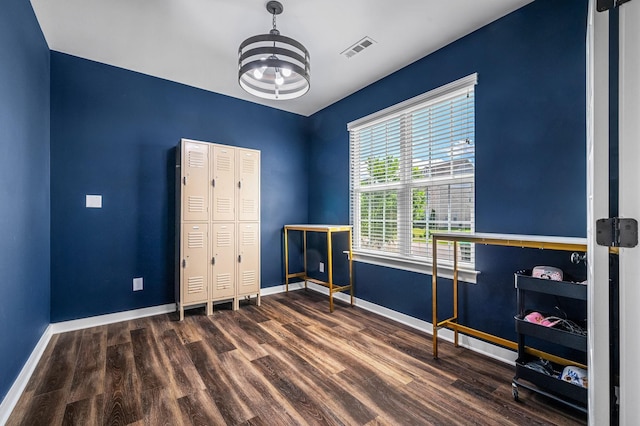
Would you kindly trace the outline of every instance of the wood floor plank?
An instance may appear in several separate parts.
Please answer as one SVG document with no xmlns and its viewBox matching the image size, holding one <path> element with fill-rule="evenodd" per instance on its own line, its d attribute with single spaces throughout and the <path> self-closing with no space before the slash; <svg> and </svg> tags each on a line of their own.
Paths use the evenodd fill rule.
<svg viewBox="0 0 640 426">
<path fill-rule="evenodd" d="M 288 372 L 292 376 L 298 379 L 297 384 L 308 394 L 317 400 L 321 400 L 347 424 L 365 424 L 374 419 L 376 414 L 355 397 L 351 392 L 316 368 L 292 350 L 286 345 L 279 342 L 275 342 L 266 345 L 273 359 L 277 359 L 281 369 Z"/>
<path fill-rule="evenodd" d="M 111 346 L 130 342 L 130 331 L 128 322 L 124 321 L 124 322 L 113 323 L 108 325 L 107 346 Z"/>
<path fill-rule="evenodd" d="M 234 387 L 242 390 L 242 394 L 246 403 L 251 406 L 256 415 L 253 419 L 254 423 L 257 419 L 269 419 L 271 426 L 285 426 L 295 424 L 304 424 L 305 420 L 297 412 L 294 407 L 273 388 L 270 383 L 239 350 L 220 354 L 220 360 L 225 371 L 234 373 L 229 375 Z"/>
<path fill-rule="evenodd" d="M 215 312 L 210 318 L 210 320 L 215 323 L 220 331 L 231 344 L 235 348 L 240 349 L 247 359 L 252 360 L 267 355 L 259 341 L 253 338 L 253 336 L 243 331 L 243 329 L 235 322 L 236 312 L 222 314 Z"/>
<path fill-rule="evenodd" d="M 222 425 L 226 424 L 225 419 L 220 412 L 210 395 L 208 391 L 198 391 L 193 394 L 182 397 L 177 400 L 182 414 L 183 423 L 195 426 L 199 426 Z"/>
<path fill-rule="evenodd" d="M 95 332 L 87 332 L 83 333 L 78 354 L 77 361 L 69 395 L 66 402 L 71 402 L 89 399 L 93 396 L 104 392 L 104 378 L 106 358 L 106 352 L 107 336 L 106 329 Z"/>
<path fill-rule="evenodd" d="M 214 349 L 217 353 L 221 353 L 236 349 L 236 347 L 210 318 L 206 316 L 195 318 L 196 323 L 206 343 Z"/>
<path fill-rule="evenodd" d="M 105 379 L 105 391 L 102 411 L 104 422 L 111 425 L 121 425 L 133 423 L 142 419 L 142 414 L 140 404 L 140 396 L 141 391 L 135 371 L 135 365 L 131 343 L 125 343 L 107 347 Z"/>
<path fill-rule="evenodd" d="M 56 425 L 60 424 L 64 415 L 66 404 L 65 400 L 66 390 L 59 389 L 51 392 L 34 395 L 30 402 L 29 407 L 16 422 L 10 421 L 6 424 L 16 424 L 28 426 L 43 426 Z"/>
<path fill-rule="evenodd" d="M 169 388 L 154 387 L 142 392 L 141 397 L 141 401 L 144 425 L 165 426 L 180 426 L 184 424 L 182 414 L 177 400 Z"/>
<path fill-rule="evenodd" d="M 167 374 L 158 341 L 153 336 L 151 328 L 140 328 L 131 331 L 131 343 L 133 350 L 133 354 L 137 376 L 143 391 L 158 387 L 166 387 L 168 383 Z"/>
<path fill-rule="evenodd" d="M 72 380 L 79 347 L 79 341 L 81 340 L 82 330 L 77 330 L 62 334 L 58 339 L 45 368 L 45 372 L 40 382 L 35 391 L 35 395 L 38 395 L 70 387 Z"/>
<path fill-rule="evenodd" d="M 73 426 L 96 425 L 103 425 L 101 408 L 103 404 L 102 394 L 96 396 L 77 401 L 67 404 L 62 422 L 62 426 Z"/>
<path fill-rule="evenodd" d="M 263 374 L 271 383 L 291 404 L 305 419 L 306 424 L 315 425 L 329 425 L 344 424 L 337 418 L 333 414 L 330 410 L 319 401 L 312 399 L 295 384 L 291 377 L 279 373 L 280 370 L 269 355 L 262 358 L 257 359 L 252 362 Z"/>
<path fill-rule="evenodd" d="M 187 344 L 191 359 L 202 379 L 218 409 L 227 424 L 234 424 L 239 423 L 255 416 L 256 414 L 247 404 L 240 392 L 241 390 L 233 386 L 228 380 L 227 375 L 222 365 L 214 348 L 209 347 L 204 341 Z"/>
<path fill-rule="evenodd" d="M 47 368 L 46 366 L 49 361 L 56 346 L 58 340 L 61 334 L 54 334 L 51 338 L 36 367 L 25 388 L 25 393 L 32 392 L 30 393 L 34 394 L 38 387 L 42 382 L 44 377 L 47 373 Z"/>
<path fill-rule="evenodd" d="M 182 397 L 206 388 L 191 359 L 188 350 L 182 344 L 175 330 L 172 328 L 164 331 L 161 337 L 163 346 L 163 350 L 169 364 L 166 371 L 174 393 L 177 398 Z"/>
</svg>

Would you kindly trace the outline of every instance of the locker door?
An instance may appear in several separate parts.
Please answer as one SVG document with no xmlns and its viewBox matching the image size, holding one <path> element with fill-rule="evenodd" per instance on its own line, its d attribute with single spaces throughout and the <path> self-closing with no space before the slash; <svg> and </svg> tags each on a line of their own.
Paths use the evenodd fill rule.
<svg viewBox="0 0 640 426">
<path fill-rule="evenodd" d="M 236 239 L 234 223 L 214 223 L 212 226 L 212 260 L 211 264 L 212 288 L 211 300 L 221 300 L 229 298 L 233 298 L 235 291 L 235 276 L 236 254 L 235 245 Z"/>
<path fill-rule="evenodd" d="M 235 148 L 213 145 L 213 161 L 211 161 L 212 191 L 212 220 L 217 221 L 233 221 L 235 218 L 235 206 L 236 202 L 235 197 L 236 192 L 235 169 Z"/>
<path fill-rule="evenodd" d="M 182 225 L 183 236 L 182 243 L 182 252 L 183 254 L 181 262 L 182 274 L 182 293 L 181 302 L 183 305 L 207 301 L 208 289 L 208 271 L 209 267 L 208 256 L 208 224 L 204 223 L 193 223 Z"/>
<path fill-rule="evenodd" d="M 238 283 L 238 295 L 255 294 L 259 292 L 260 286 L 260 254 L 259 223 L 240 223 L 238 226 Z"/>
<path fill-rule="evenodd" d="M 208 161 L 208 144 L 187 141 L 183 141 L 182 146 L 182 162 L 181 166 L 182 174 L 181 178 L 182 192 L 182 221 L 208 221 L 209 192 L 208 179 L 209 170 Z"/>
<path fill-rule="evenodd" d="M 260 221 L 260 152 L 252 150 L 238 149 L 237 157 L 239 174 L 238 197 L 238 220 L 243 221 Z"/>
</svg>

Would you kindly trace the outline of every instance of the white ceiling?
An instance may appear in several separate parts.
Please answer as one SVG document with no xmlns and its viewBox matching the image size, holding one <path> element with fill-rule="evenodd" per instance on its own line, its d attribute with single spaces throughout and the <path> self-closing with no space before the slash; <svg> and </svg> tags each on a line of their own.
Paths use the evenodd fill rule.
<svg viewBox="0 0 640 426">
<path fill-rule="evenodd" d="M 88 59 L 308 116 L 463 36 L 525 5 L 533 0 L 282 0 L 285 12 L 277 17 L 277 26 L 281 34 L 297 39 L 309 50 L 311 58 L 311 90 L 301 98 L 285 101 L 268 101 L 251 96 L 240 88 L 237 79 L 237 53 L 239 44 L 250 36 L 267 33 L 271 28 L 271 16 L 265 8 L 267 0 L 30 0 L 50 49 Z M 341 52 L 367 35 L 377 43 L 351 58 L 342 57 Z"/>
</svg>

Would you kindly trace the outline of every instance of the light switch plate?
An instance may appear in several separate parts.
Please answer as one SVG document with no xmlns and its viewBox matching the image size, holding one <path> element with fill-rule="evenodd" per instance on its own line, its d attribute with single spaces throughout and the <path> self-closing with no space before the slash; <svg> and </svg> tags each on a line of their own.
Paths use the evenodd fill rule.
<svg viewBox="0 0 640 426">
<path fill-rule="evenodd" d="M 138 291 L 143 290 L 143 278 L 141 277 L 139 278 L 134 278 L 133 281 L 133 291 Z"/>
<path fill-rule="evenodd" d="M 324 271 L 324 264 L 325 263 L 321 262 L 319 264 L 319 272 L 323 273 Z"/>
<path fill-rule="evenodd" d="M 86 207 L 89 208 L 102 208 L 102 196 L 100 195 L 86 195 Z"/>
</svg>

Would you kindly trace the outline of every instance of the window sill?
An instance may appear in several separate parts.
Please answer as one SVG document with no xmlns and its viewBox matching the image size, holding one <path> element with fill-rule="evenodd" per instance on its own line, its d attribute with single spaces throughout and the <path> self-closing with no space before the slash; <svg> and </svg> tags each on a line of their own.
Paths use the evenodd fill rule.
<svg viewBox="0 0 640 426">
<path fill-rule="evenodd" d="M 366 252 L 353 250 L 353 260 L 359 262 L 398 269 L 425 274 L 432 275 L 432 263 L 428 261 L 390 256 L 383 256 Z M 476 284 L 477 275 L 481 272 L 475 270 L 462 268 L 458 267 L 458 281 Z M 453 279 L 453 264 L 448 262 L 438 261 L 438 277 Z"/>
</svg>

